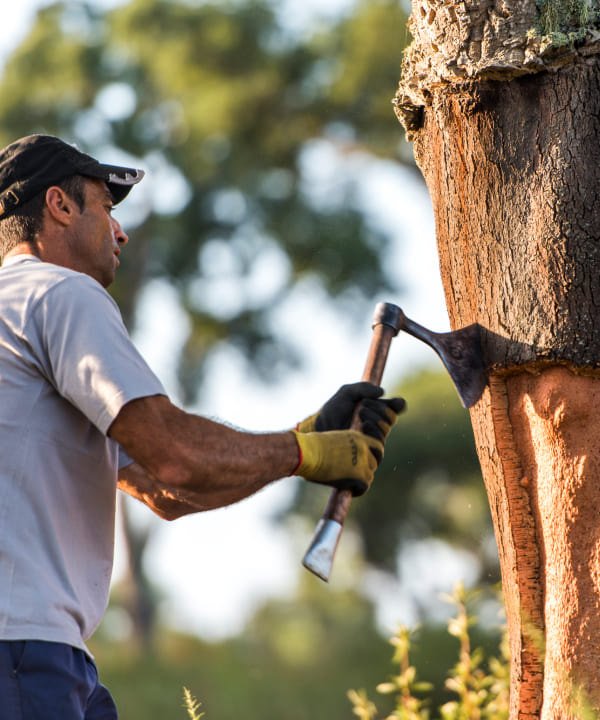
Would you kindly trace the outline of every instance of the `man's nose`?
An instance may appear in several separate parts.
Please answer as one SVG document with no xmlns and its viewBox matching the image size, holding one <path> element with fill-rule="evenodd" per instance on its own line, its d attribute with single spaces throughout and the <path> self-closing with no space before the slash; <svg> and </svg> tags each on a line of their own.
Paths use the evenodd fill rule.
<svg viewBox="0 0 600 720">
<path fill-rule="evenodd" d="M 114 236 L 116 241 L 119 246 L 123 246 L 127 244 L 129 239 L 128 236 L 123 229 L 118 221 L 114 218 L 112 218 Z"/>
</svg>

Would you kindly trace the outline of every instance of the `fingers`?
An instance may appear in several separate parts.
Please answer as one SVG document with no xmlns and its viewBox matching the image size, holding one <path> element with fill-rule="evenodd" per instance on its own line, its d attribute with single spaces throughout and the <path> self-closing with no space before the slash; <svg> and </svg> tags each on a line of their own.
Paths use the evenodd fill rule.
<svg viewBox="0 0 600 720">
<path fill-rule="evenodd" d="M 376 461 L 378 467 L 381 462 L 383 458 L 383 448 L 384 447 L 380 448 L 371 447 L 370 449 L 372 454 Z M 372 438 L 379 440 L 379 438 L 375 435 L 371 435 Z"/>
<path fill-rule="evenodd" d="M 384 392 L 383 388 L 372 383 L 363 381 L 351 384 L 347 384 L 341 387 L 336 394 L 344 394 L 352 401 L 356 403 L 362 400 L 379 398 Z"/>
<path fill-rule="evenodd" d="M 376 400 L 364 400 L 358 415 L 362 417 L 363 413 L 370 417 L 386 417 L 388 410 L 391 410 L 394 415 L 398 415 L 406 409 L 406 401 L 402 398 L 383 398 Z"/>
<path fill-rule="evenodd" d="M 357 442 L 357 446 L 359 450 L 358 462 L 356 464 L 362 469 L 362 478 L 351 477 L 338 479 L 329 484 L 338 489 L 350 489 L 354 498 L 364 494 L 369 488 L 373 480 L 375 472 L 383 457 L 383 444 L 378 438 L 368 437 L 363 434 L 358 437 L 365 442 L 364 446 Z"/>
<path fill-rule="evenodd" d="M 403 398 L 391 398 L 389 399 L 365 400 L 359 411 L 359 418 L 361 422 L 361 431 L 368 436 L 374 437 L 384 442 L 397 419 L 398 414 L 405 410 L 406 404 Z"/>
<path fill-rule="evenodd" d="M 369 482 L 357 487 L 352 487 L 353 496 L 359 496 L 365 493 L 371 485 L 375 472 L 380 463 L 383 458 L 384 450 L 384 444 L 379 438 L 366 436 L 364 436 L 371 460 L 368 463 L 371 473 Z"/>
<path fill-rule="evenodd" d="M 300 432 L 305 433 L 316 431 L 321 432 L 346 429 L 350 426 L 357 403 L 363 400 L 374 400 L 383 394 L 383 389 L 369 382 L 356 382 L 358 383 L 344 385 L 333 395 L 317 413 L 299 422 L 295 429 Z"/>
<path fill-rule="evenodd" d="M 384 401 L 391 410 L 397 415 L 404 411 L 406 408 L 406 402 L 404 398 L 400 397 L 391 398 Z"/>
<path fill-rule="evenodd" d="M 380 441 L 380 442 L 384 442 L 390 429 L 390 425 L 385 426 L 385 423 L 382 428 L 382 423 L 374 424 L 376 423 L 368 422 L 363 423 L 361 430 L 364 435 L 374 438 Z"/>
<path fill-rule="evenodd" d="M 320 411 L 315 420 L 313 429 L 320 432 L 345 429 L 350 426 L 357 403 L 365 399 L 375 399 L 381 396 L 383 389 L 371 383 L 365 381 L 344 385 L 330 398 Z"/>
</svg>

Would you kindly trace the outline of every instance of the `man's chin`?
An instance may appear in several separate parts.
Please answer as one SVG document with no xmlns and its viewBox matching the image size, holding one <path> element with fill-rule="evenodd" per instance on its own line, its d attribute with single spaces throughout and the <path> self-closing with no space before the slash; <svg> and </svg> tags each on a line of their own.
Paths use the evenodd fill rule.
<svg viewBox="0 0 600 720">
<path fill-rule="evenodd" d="M 107 288 L 114 282 L 115 278 L 115 271 L 104 271 L 104 272 L 93 275 L 92 276 L 102 287 Z"/>
</svg>

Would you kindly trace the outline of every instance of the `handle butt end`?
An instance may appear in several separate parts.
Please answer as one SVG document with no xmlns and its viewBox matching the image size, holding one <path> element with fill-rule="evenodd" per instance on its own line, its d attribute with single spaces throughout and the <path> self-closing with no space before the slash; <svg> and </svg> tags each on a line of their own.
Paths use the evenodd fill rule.
<svg viewBox="0 0 600 720">
<path fill-rule="evenodd" d="M 318 524 L 311 543 L 304 557 L 303 562 L 304 567 L 326 582 L 328 583 L 332 568 L 334 557 L 338 543 L 342 533 L 343 527 L 339 522 L 329 519 L 321 519 Z"/>
</svg>

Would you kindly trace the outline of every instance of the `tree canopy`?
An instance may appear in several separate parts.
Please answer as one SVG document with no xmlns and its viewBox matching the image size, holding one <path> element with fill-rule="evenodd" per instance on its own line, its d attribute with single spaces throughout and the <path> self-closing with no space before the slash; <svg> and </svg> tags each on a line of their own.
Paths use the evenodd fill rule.
<svg viewBox="0 0 600 720">
<path fill-rule="evenodd" d="M 316 278 L 332 297 L 356 304 L 398 284 L 383 268 L 382 256 L 389 239 L 373 227 L 355 203 L 352 181 L 340 177 L 333 191 L 316 193 L 307 174 L 308 152 L 313 149 L 311 163 L 319 164 L 318 142 L 334 148 L 337 153 L 367 152 L 407 162 L 406 144 L 391 107 L 406 30 L 406 16 L 398 3 L 391 0 L 364 1 L 334 26 L 308 33 L 294 33 L 283 21 L 276 4 L 261 0 L 191 3 L 180 0 L 134 0 L 106 13 L 85 2 L 58 2 L 40 11 L 33 29 L 8 62 L 0 82 L 0 141 L 4 144 L 33 131 L 56 134 L 97 156 L 140 164 L 149 174 L 120 212 L 132 238 L 113 291 L 131 327 L 139 291 L 152 278 L 164 278 L 175 285 L 192 327 L 181 356 L 180 377 L 187 401 L 192 399 L 201 381 L 203 363 L 211 349 L 226 341 L 237 346 L 257 371 L 266 375 L 299 360 L 273 333 L 271 313 L 304 278 Z"/>
</svg>

